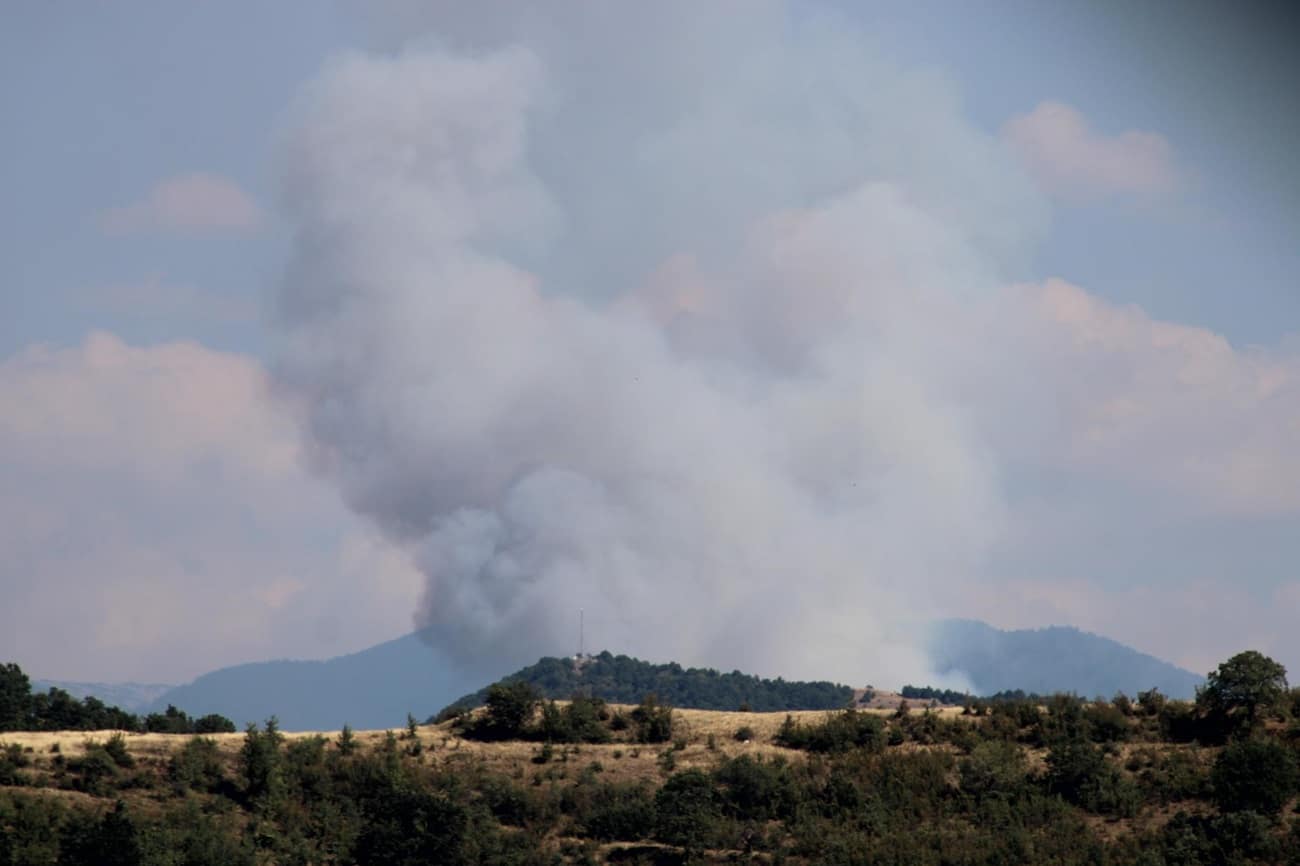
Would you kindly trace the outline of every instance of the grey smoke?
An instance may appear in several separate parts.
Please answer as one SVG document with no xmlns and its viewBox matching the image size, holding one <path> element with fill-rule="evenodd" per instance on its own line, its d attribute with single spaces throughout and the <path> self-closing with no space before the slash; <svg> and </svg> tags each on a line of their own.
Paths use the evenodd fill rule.
<svg viewBox="0 0 1300 866">
<path fill-rule="evenodd" d="M 297 231 L 292 263 L 278 299 L 281 384 L 298 404 L 315 467 L 336 482 L 348 504 L 406 547 L 429 580 L 416 622 L 440 649 L 467 666 L 498 667 L 572 650 L 577 608 L 587 610 L 588 643 L 649 657 L 776 674 L 886 683 L 928 678 L 928 664 L 912 639 L 916 624 L 944 611 L 945 588 L 974 578 L 1003 518 L 998 476 L 971 410 L 971 385 L 999 363 L 980 326 L 999 317 L 991 293 L 1019 267 L 1043 217 L 1043 205 L 992 139 L 964 123 L 953 91 L 942 79 L 897 68 L 841 22 L 749 2 L 737 8 L 711 4 L 573 4 L 509 10 L 436 6 L 433 33 L 390 54 L 342 56 L 323 71 L 295 108 L 283 146 L 285 208 Z"/>
</svg>

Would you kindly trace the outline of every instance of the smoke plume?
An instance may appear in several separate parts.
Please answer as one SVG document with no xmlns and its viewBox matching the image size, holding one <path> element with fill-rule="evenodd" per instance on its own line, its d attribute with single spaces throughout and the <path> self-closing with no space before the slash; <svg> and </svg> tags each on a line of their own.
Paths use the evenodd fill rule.
<svg viewBox="0 0 1300 866">
<path fill-rule="evenodd" d="M 998 362 L 988 329 L 1001 318 L 994 291 L 1019 269 L 1044 209 L 993 139 L 964 123 L 951 88 L 937 76 L 900 69 L 843 23 L 780 4 L 530 4 L 489 16 L 459 5 L 435 8 L 433 33 L 390 54 L 342 56 L 325 69 L 296 105 L 283 143 L 284 204 L 296 231 L 294 255 L 278 298 L 280 385 L 297 399 L 315 468 L 335 481 L 348 504 L 405 546 L 428 580 L 416 623 L 436 646 L 463 665 L 492 670 L 575 649 L 577 608 L 585 608 L 589 646 L 767 674 L 887 683 L 928 677 L 927 665 L 909 635 L 943 607 L 948 587 L 974 578 L 1003 521 L 999 481 L 971 403 Z"/>
</svg>

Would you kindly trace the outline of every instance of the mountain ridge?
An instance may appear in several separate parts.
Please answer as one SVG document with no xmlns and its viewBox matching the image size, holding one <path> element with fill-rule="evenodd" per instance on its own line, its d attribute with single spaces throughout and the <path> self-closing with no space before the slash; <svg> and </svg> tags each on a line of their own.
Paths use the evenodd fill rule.
<svg viewBox="0 0 1300 866">
<path fill-rule="evenodd" d="M 1087 697 L 1109 697 L 1121 691 L 1131 695 L 1154 687 L 1170 698 L 1191 699 L 1205 678 L 1107 637 L 1070 626 L 1054 625 L 1036 629 L 1001 630 L 975 619 L 949 619 L 933 624 L 927 647 L 937 675 L 960 673 L 971 683 L 974 693 L 989 694 L 1017 689 L 1032 693 L 1072 692 Z"/>
<path fill-rule="evenodd" d="M 249 663 L 212 671 L 187 684 L 169 689 L 142 711 L 160 711 L 171 703 L 196 716 L 219 712 L 241 725 L 276 715 L 285 730 L 327 730 L 348 723 L 357 728 L 394 728 L 403 725 L 408 712 L 422 719 L 457 701 L 480 693 L 487 677 L 462 672 L 413 633 L 351 654 L 320 661 L 274 661 Z M 1003 631 L 976 620 L 947 620 L 934 624 L 928 641 L 936 679 L 957 672 L 981 695 L 1020 690 L 1039 693 L 1072 692 L 1088 697 L 1157 688 L 1170 697 L 1191 698 L 1203 678 L 1105 637 L 1060 625 L 1037 630 Z M 636 689 L 663 690 L 663 682 L 625 683 L 629 696 L 640 699 Z M 862 682 L 873 682 L 872 659 L 862 659 Z M 733 710 L 744 700 L 743 689 L 735 691 Z"/>
</svg>

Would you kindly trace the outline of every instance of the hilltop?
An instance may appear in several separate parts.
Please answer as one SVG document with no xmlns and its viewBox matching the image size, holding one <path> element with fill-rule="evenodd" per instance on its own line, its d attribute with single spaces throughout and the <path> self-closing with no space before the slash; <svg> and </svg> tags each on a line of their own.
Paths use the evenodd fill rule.
<svg viewBox="0 0 1300 866">
<path fill-rule="evenodd" d="M 145 710 L 162 711 L 171 703 L 197 715 L 220 712 L 240 725 L 277 715 L 287 730 L 331 729 L 346 722 L 365 729 L 401 725 L 409 711 L 422 719 L 464 699 L 481 700 L 482 687 L 491 677 L 520 676 L 524 672 L 489 671 L 487 676 L 467 674 L 414 633 L 358 652 L 320 661 L 278 660 L 222 668 L 160 694 Z M 1191 698 L 1203 678 L 1106 638 L 1065 627 L 1005 632 L 976 621 L 944 621 L 932 628 L 929 652 L 936 675 L 958 674 L 981 695 L 1018 690 L 1028 693 L 1072 692 L 1086 696 L 1129 694 L 1154 687 L 1173 697 Z M 668 665 L 652 665 L 654 671 L 633 665 L 620 672 L 634 677 L 624 682 L 601 681 L 598 694 L 611 700 L 638 701 L 646 691 L 660 691 L 680 706 L 733 709 L 747 701 L 752 709 L 841 707 L 842 686 L 823 682 L 814 689 L 798 689 L 780 679 L 763 682 L 780 684 L 775 691 L 738 672 L 696 678 L 701 690 L 659 680 Z M 539 673 L 537 684 L 547 695 L 567 698 L 574 688 L 597 684 L 567 680 L 563 668 Z M 863 658 L 860 683 L 880 681 L 873 658 Z M 681 676 L 702 669 L 681 668 Z"/>
<path fill-rule="evenodd" d="M 672 706 L 698 709 L 735 710 L 743 707 L 753 711 L 840 709 L 854 700 L 854 691 L 849 687 L 825 681 L 806 682 L 765 679 L 735 671 L 723 673 L 707 668 L 684 668 L 676 663 L 656 664 L 606 651 L 599 654 L 572 658 L 548 657 L 503 678 L 499 682 L 524 682 L 534 687 L 544 698 L 563 699 L 578 693 L 616 703 L 635 703 L 650 693 Z M 490 686 L 466 695 L 444 708 L 443 713 L 480 706 L 485 702 Z"/>
</svg>

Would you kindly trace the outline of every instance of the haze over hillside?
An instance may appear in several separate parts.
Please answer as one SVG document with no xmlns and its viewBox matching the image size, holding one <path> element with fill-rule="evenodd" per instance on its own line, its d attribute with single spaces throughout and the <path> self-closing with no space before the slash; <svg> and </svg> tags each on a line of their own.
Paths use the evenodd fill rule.
<svg viewBox="0 0 1300 866">
<path fill-rule="evenodd" d="M 195 715 L 222 713 L 240 724 L 276 715 L 288 730 L 335 729 L 346 722 L 358 727 L 394 727 L 402 724 L 408 712 L 421 719 L 507 675 L 531 680 L 545 692 L 561 698 L 578 683 L 565 659 L 473 680 L 413 634 L 352 654 L 322 661 L 270 661 L 220 669 L 163 693 L 150 708 L 159 711 L 171 703 Z M 1189 697 L 1202 678 L 1109 639 L 1067 628 L 1004 632 L 975 621 L 946 621 L 932 629 L 935 674 L 953 674 L 969 682 L 978 695 L 1016 689 L 1044 693 L 1059 691 L 1105 696 L 1157 687 L 1170 696 Z M 682 706 L 724 707 L 715 700 L 693 701 L 688 687 L 667 686 L 653 679 L 672 666 L 656 667 L 635 661 L 616 675 L 616 666 L 596 666 L 587 685 L 597 684 L 603 695 L 630 700 L 639 691 L 659 690 L 672 695 Z M 760 701 L 765 708 L 780 708 L 777 697 L 769 700 L 756 677 L 736 678 L 735 703 Z M 858 680 L 845 686 L 884 685 L 872 658 L 862 658 Z M 828 704 L 800 699 L 810 709 Z"/>
<path fill-rule="evenodd" d="M 1110 697 L 1120 691 L 1134 697 L 1139 691 L 1156 688 L 1167 696 L 1189 700 L 1205 678 L 1147 654 L 1141 653 L 1116 641 L 1069 627 L 1055 626 L 1041 629 L 1002 631 L 975 620 L 947 620 L 935 624 L 931 631 L 930 653 L 937 674 L 958 673 L 967 679 L 976 695 L 1017 689 L 1044 694 L 1065 690 L 1087 697 Z"/>
<path fill-rule="evenodd" d="M 245 664 L 216 670 L 164 693 L 152 705 L 158 711 L 173 703 L 195 716 L 218 712 L 242 725 L 276 715 L 285 730 L 316 730 L 338 728 L 346 723 L 358 728 L 382 728 L 402 725 L 408 712 L 422 718 L 432 714 L 459 695 L 480 685 L 447 664 L 415 633 L 351 654 L 320 661 L 280 660 Z"/>
</svg>

